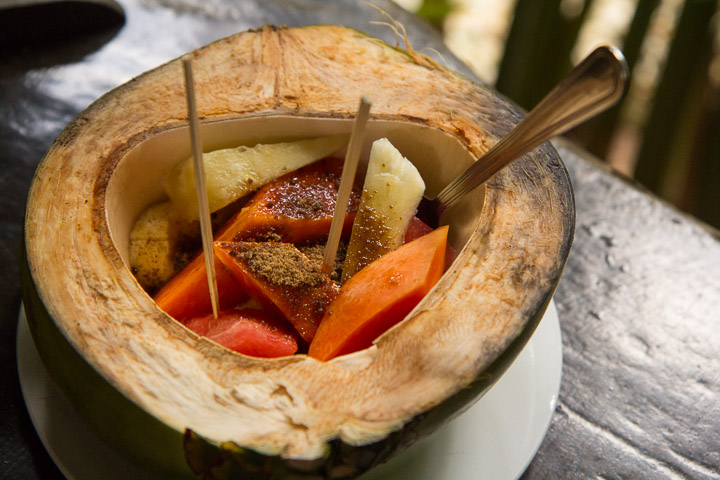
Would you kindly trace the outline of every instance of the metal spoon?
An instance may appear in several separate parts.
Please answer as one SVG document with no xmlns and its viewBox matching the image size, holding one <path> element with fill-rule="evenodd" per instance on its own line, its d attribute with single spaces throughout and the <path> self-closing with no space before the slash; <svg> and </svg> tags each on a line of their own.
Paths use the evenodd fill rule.
<svg viewBox="0 0 720 480">
<path fill-rule="evenodd" d="M 450 183 L 433 199 L 424 197 L 419 206 L 417 216 L 433 228 L 437 227 L 442 213 L 466 194 L 485 182 L 493 175 L 516 159 L 553 137 L 566 131 L 612 106 L 622 97 L 627 83 L 628 73 L 627 64 L 622 53 L 614 47 L 603 46 L 596 49 L 581 62 L 513 129 L 480 158 Z"/>
</svg>

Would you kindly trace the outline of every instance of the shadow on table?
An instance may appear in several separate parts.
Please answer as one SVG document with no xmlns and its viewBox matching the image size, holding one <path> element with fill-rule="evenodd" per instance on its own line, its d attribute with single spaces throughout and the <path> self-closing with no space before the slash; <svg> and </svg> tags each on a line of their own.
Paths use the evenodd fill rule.
<svg viewBox="0 0 720 480">
<path fill-rule="evenodd" d="M 123 25 L 125 18 L 121 7 L 112 0 L 59 1 L 55 0 L 12 0 L 0 8 L 0 60 L 8 67 L 40 68 L 77 61 L 100 48 L 114 37 Z M 57 48 L 60 44 L 64 48 Z"/>
</svg>

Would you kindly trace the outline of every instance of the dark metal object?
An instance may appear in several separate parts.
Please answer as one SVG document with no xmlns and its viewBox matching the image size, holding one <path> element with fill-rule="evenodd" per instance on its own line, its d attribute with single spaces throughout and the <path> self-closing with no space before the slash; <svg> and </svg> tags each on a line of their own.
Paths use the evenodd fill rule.
<svg viewBox="0 0 720 480">
<path fill-rule="evenodd" d="M 720 235 L 622 179 L 570 145 L 560 144 L 558 148 L 572 176 L 576 192 L 577 224 L 574 247 L 555 298 L 563 330 L 564 368 L 559 405 L 549 432 L 524 478 L 720 478 L 720 289 Z M 30 424 L 19 390 L 15 361 L 15 337 L 20 295 L 17 259 L 26 194 L 34 169 L 51 141 L 76 114 L 107 90 L 152 67 L 220 37 L 267 23 L 283 24 L 344 23 L 394 43 L 394 34 L 385 27 L 368 23 L 381 18 L 376 11 L 353 0 L 331 1 L 308 0 L 282 1 L 129 0 L 122 3 L 128 20 L 120 30 L 80 35 L 17 52 L 0 65 L 0 335 L 0 479 L 60 479 Z M 470 76 L 470 71 L 449 53 L 434 30 L 387 2 L 376 2 L 407 27 L 410 41 L 416 49 L 432 47 L 440 51 L 450 67 Z M 494 135 L 502 136 L 512 125 L 499 125 Z"/>
</svg>

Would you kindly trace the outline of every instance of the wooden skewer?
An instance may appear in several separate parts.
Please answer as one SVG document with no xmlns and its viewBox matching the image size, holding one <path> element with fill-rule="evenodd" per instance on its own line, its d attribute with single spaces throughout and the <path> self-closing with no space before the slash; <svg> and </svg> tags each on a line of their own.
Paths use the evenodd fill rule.
<svg viewBox="0 0 720 480">
<path fill-rule="evenodd" d="M 368 119 L 371 100 L 364 94 L 360 100 L 358 111 L 354 123 L 345 159 L 335 208 L 322 264 L 322 270 L 324 274 L 330 275 L 336 256 L 348 203 L 352 188 L 363 143 L 366 124 Z"/>
<path fill-rule="evenodd" d="M 186 54 L 181 57 L 185 79 L 186 93 L 193 159 L 194 173 L 203 248 L 208 285 L 214 318 L 218 319 L 219 306 L 218 293 L 213 250 L 213 239 L 208 197 L 206 187 L 202 150 L 199 133 L 198 118 L 192 68 L 192 54 Z"/>
</svg>

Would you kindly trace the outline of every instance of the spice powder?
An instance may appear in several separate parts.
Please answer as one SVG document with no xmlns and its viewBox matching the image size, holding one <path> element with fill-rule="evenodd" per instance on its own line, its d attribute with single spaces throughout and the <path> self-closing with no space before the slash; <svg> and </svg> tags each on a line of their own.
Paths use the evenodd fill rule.
<svg viewBox="0 0 720 480">
<path fill-rule="evenodd" d="M 301 252 L 291 244 L 281 243 L 266 243 L 243 243 L 241 249 L 235 248 L 231 254 L 243 259 L 252 272 L 268 281 L 272 285 L 291 287 L 310 287 L 322 283 L 326 278 L 314 264 Z"/>
</svg>

